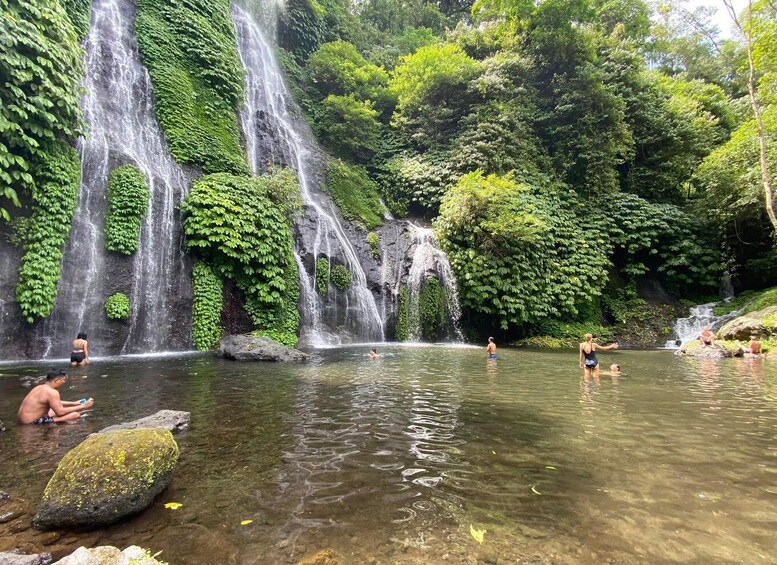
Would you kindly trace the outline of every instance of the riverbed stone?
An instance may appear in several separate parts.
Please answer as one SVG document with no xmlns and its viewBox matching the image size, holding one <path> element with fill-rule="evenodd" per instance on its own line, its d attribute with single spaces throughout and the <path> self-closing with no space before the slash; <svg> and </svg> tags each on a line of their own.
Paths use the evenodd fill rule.
<svg viewBox="0 0 777 565">
<path fill-rule="evenodd" d="M 41 503 L 33 522 L 34 528 L 47 529 L 66 527 L 96 527 L 109 524 L 123 517 L 143 510 L 170 484 L 179 455 L 178 446 L 168 429 L 145 429 L 122 430 L 92 435 L 65 455 L 45 489 Z"/>
<path fill-rule="evenodd" d="M 89 549 L 85 547 L 80 547 L 73 553 L 56 562 L 54 565 L 163 565 L 162 563 L 154 558 L 149 552 L 138 546 L 131 546 L 122 551 L 115 547 L 111 546 L 101 546 Z"/>
<path fill-rule="evenodd" d="M 269 338 L 256 336 L 249 334 L 243 334 L 224 337 L 220 343 L 220 354 L 225 358 L 240 361 L 263 361 L 278 362 L 305 361 L 309 359 L 309 355 L 296 349 L 287 347 Z"/>
<path fill-rule="evenodd" d="M 174 433 L 188 428 L 191 420 L 191 412 L 168 410 L 160 410 L 155 414 L 133 421 L 106 427 L 97 433 L 105 433 L 119 430 L 149 428 L 162 428 Z"/>
<path fill-rule="evenodd" d="M 731 357 L 740 357 L 744 355 L 744 350 L 736 341 L 715 340 L 715 346 L 703 346 L 699 340 L 693 340 L 682 347 L 677 353 L 707 359 L 719 359 Z"/>
<path fill-rule="evenodd" d="M 0 552 L 0 565 L 51 565 L 53 560 L 51 554 L 48 553 L 32 554 L 27 555 L 14 552 Z"/>
<path fill-rule="evenodd" d="M 6 502 L 10 501 L 12 497 L 11 496 L 10 494 L 4 491 L 0 490 L 0 505 L 4 504 Z"/>
</svg>

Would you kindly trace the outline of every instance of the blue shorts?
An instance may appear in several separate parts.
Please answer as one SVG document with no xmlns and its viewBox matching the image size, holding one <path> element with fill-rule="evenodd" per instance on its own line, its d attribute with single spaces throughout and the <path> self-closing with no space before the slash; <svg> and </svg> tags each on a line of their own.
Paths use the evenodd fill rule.
<svg viewBox="0 0 777 565">
<path fill-rule="evenodd" d="M 489 359 L 495 359 L 497 358 L 497 354 L 493 353 L 492 353 L 490 354 L 489 355 Z"/>
</svg>

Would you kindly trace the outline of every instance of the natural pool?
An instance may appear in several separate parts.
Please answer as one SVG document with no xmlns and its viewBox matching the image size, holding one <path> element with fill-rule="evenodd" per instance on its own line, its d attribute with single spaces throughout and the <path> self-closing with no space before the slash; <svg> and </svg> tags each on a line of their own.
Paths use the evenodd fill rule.
<svg viewBox="0 0 777 565">
<path fill-rule="evenodd" d="M 760 360 L 703 361 L 676 357 L 669 352 L 609 352 L 601 354 L 602 364 L 621 363 L 624 377 L 602 376 L 599 383 L 582 383 L 576 353 L 500 349 L 497 362 L 487 362 L 483 349 L 437 346 L 380 348 L 384 356 L 371 362 L 367 346 L 318 351 L 306 365 L 240 364 L 199 356 L 103 360 L 73 371 L 62 398 L 95 397 L 95 412 L 76 425 L 19 428 L 14 422 L 16 410 L 26 391 L 19 377 L 43 374 L 50 365 L 14 365 L 0 368 L 0 418 L 9 430 L 0 434 L 0 489 L 13 493 L 31 514 L 60 457 L 92 432 L 166 408 L 191 411 L 192 427 L 176 437 L 182 453 L 172 486 L 144 513 L 107 529 L 91 532 L 38 533 L 28 528 L 30 515 L 0 525 L 0 551 L 17 546 L 64 555 L 79 546 L 140 544 L 170 563 L 293 563 L 322 549 L 333 549 L 341 563 L 637 563 L 641 562 L 774 563 L 777 557 L 777 362 Z M 482 546 L 470 534 L 470 526 L 486 531 Z M 178 511 L 163 508 L 169 500 L 184 504 Z"/>
</svg>

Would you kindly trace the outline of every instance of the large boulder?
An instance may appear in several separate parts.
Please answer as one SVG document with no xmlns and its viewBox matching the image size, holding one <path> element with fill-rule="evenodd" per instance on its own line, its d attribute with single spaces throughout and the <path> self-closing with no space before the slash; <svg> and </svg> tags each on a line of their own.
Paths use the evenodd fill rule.
<svg viewBox="0 0 777 565">
<path fill-rule="evenodd" d="M 737 317 L 723 325 L 717 332 L 718 338 L 729 340 L 749 340 L 752 335 L 763 337 L 777 332 L 777 306 L 771 306 L 760 310 L 751 312 L 745 315 Z"/>
<path fill-rule="evenodd" d="M 296 349 L 290 348 L 268 338 L 255 336 L 250 334 L 226 336 L 220 341 L 220 354 L 227 359 L 242 361 L 269 361 L 273 362 L 304 361 L 310 359 L 308 355 Z"/>
<path fill-rule="evenodd" d="M 163 563 L 157 560 L 147 551 L 137 546 L 131 546 L 122 551 L 115 547 L 111 546 L 101 546 L 90 549 L 81 546 L 73 553 L 56 562 L 54 565 L 164 565 Z"/>
<path fill-rule="evenodd" d="M 151 428 L 162 428 L 174 433 L 188 428 L 191 420 L 191 413 L 183 411 L 161 410 L 155 414 L 133 421 L 106 427 L 97 433 L 103 433 L 128 429 Z"/>
<path fill-rule="evenodd" d="M 137 429 L 116 431 L 92 435 L 65 455 L 45 489 L 41 503 L 33 522 L 34 528 L 49 529 L 69 526 L 76 527 L 93 527 L 102 526 L 144 509 L 170 484 L 179 455 L 178 447 L 170 432 L 163 429 Z"/>
<path fill-rule="evenodd" d="M 738 343 L 734 342 L 720 340 L 715 342 L 715 346 L 703 346 L 699 340 L 693 340 L 682 347 L 677 353 L 695 357 L 709 359 L 720 359 L 730 357 L 740 357 L 744 355 L 744 351 Z"/>
</svg>

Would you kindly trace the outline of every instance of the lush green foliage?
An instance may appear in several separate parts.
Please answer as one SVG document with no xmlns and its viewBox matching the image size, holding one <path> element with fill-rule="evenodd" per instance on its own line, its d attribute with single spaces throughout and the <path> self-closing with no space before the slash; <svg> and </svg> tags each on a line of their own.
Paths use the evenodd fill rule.
<svg viewBox="0 0 777 565">
<path fill-rule="evenodd" d="M 398 341 L 405 341 L 409 339 L 409 294 L 406 286 L 401 286 L 399 291 L 398 300 L 397 319 L 395 331 L 395 336 Z"/>
<path fill-rule="evenodd" d="M 715 315 L 720 316 L 741 310 L 741 315 L 756 311 L 772 306 L 777 306 L 777 286 L 760 291 L 746 291 L 730 301 L 718 304 L 715 308 Z"/>
<path fill-rule="evenodd" d="M 369 177 L 365 169 L 357 165 L 350 165 L 341 160 L 331 159 L 328 164 L 327 190 L 332 196 L 345 218 L 356 222 L 369 229 L 373 229 L 382 225 L 382 207 L 376 185 Z"/>
<path fill-rule="evenodd" d="M 16 290 L 16 299 L 25 318 L 31 323 L 37 318 L 44 318 L 50 315 L 54 305 L 60 273 L 63 246 L 67 240 L 77 201 L 80 178 L 80 165 L 78 155 L 74 149 L 63 142 L 53 144 L 47 151 L 47 158 L 37 165 L 37 181 L 31 192 L 32 212 L 26 226 L 26 240 L 19 270 L 19 279 Z"/>
<path fill-rule="evenodd" d="M 464 176 L 444 198 L 435 227 L 459 281 L 462 304 L 473 311 L 499 322 L 502 328 L 519 326 L 549 317 L 575 316 L 579 304 L 600 294 L 606 278 L 607 255 L 592 245 L 573 209 L 549 187 L 538 184 L 531 185 L 508 176 L 485 175 L 475 172 Z"/>
<path fill-rule="evenodd" d="M 139 0 L 136 24 L 136 33 L 143 62 L 148 69 L 154 85 L 157 114 L 173 154 L 178 162 L 202 166 L 205 172 L 248 173 L 248 166 L 244 159 L 236 113 L 244 94 L 244 72 L 238 56 L 234 29 L 227 0 Z"/>
<path fill-rule="evenodd" d="M 346 290 L 351 286 L 352 280 L 352 273 L 345 266 L 337 264 L 331 268 L 330 278 L 333 285 L 340 290 Z"/>
<path fill-rule="evenodd" d="M 347 158 L 351 156 L 357 161 L 368 161 L 377 151 L 380 126 L 377 120 L 378 112 L 374 109 L 371 101 L 360 101 L 351 95 L 345 96 L 329 95 L 322 102 L 319 129 L 323 138 L 339 156 Z"/>
<path fill-rule="evenodd" d="M 381 260 L 380 239 L 379 235 L 375 232 L 371 232 L 367 234 L 366 240 L 371 249 L 372 257 L 376 260 Z"/>
<path fill-rule="evenodd" d="M 71 21 L 80 39 L 84 39 L 88 36 L 90 25 L 92 0 L 59 0 L 59 3 L 62 5 Z"/>
<path fill-rule="evenodd" d="M 222 329 L 220 325 L 220 321 L 223 304 L 223 284 L 221 279 L 215 274 L 209 266 L 202 261 L 198 261 L 194 266 L 193 273 L 192 343 L 197 350 L 204 351 L 212 349 L 218 342 L 222 335 Z"/>
<path fill-rule="evenodd" d="M 150 195 L 146 180 L 141 171 L 135 165 L 127 164 L 114 169 L 111 174 L 108 186 L 108 213 L 105 226 L 105 245 L 107 249 L 129 255 L 137 251 L 141 230 L 142 219 L 146 215 Z"/>
<path fill-rule="evenodd" d="M 129 318 L 131 313 L 130 306 L 130 300 L 124 293 L 118 292 L 106 298 L 104 305 L 104 310 L 107 317 L 112 320 L 125 320 Z"/>
<path fill-rule="evenodd" d="M 0 216 L 7 220 L 11 217 L 6 208 L 7 204 L 20 205 L 18 194 L 22 192 L 29 194 L 36 190 L 36 185 L 44 185 L 51 180 L 47 176 L 56 165 L 47 168 L 47 161 L 61 158 L 61 151 L 55 147 L 57 140 L 73 138 L 80 133 L 81 119 L 79 104 L 83 51 L 79 45 L 76 30 L 59 2 L 42 0 L 0 0 L 0 35 L 3 47 L 0 51 L 0 192 Z M 38 188 L 39 193 L 48 188 Z"/>
<path fill-rule="evenodd" d="M 259 330 L 282 333 L 286 342 L 291 341 L 289 334 L 296 332 L 299 318 L 296 308 L 299 292 L 297 267 L 293 255 L 293 241 L 290 227 L 294 208 L 289 206 L 288 195 L 299 191 L 294 175 L 287 170 L 278 169 L 259 177 L 244 177 L 221 173 L 206 176 L 194 184 L 182 207 L 187 248 L 208 263 L 217 276 L 233 280 L 246 295 L 246 308 Z"/>
<path fill-rule="evenodd" d="M 444 289 L 440 283 L 439 279 L 435 276 L 431 276 L 426 279 L 419 296 L 419 319 L 421 334 L 422 338 L 427 341 L 437 341 L 445 337 L 448 323 L 448 317 L 447 300 Z"/>
<path fill-rule="evenodd" d="M 316 262 L 315 280 L 316 290 L 321 296 L 325 296 L 328 292 L 330 276 L 330 263 L 328 259 L 321 257 Z"/>
</svg>

